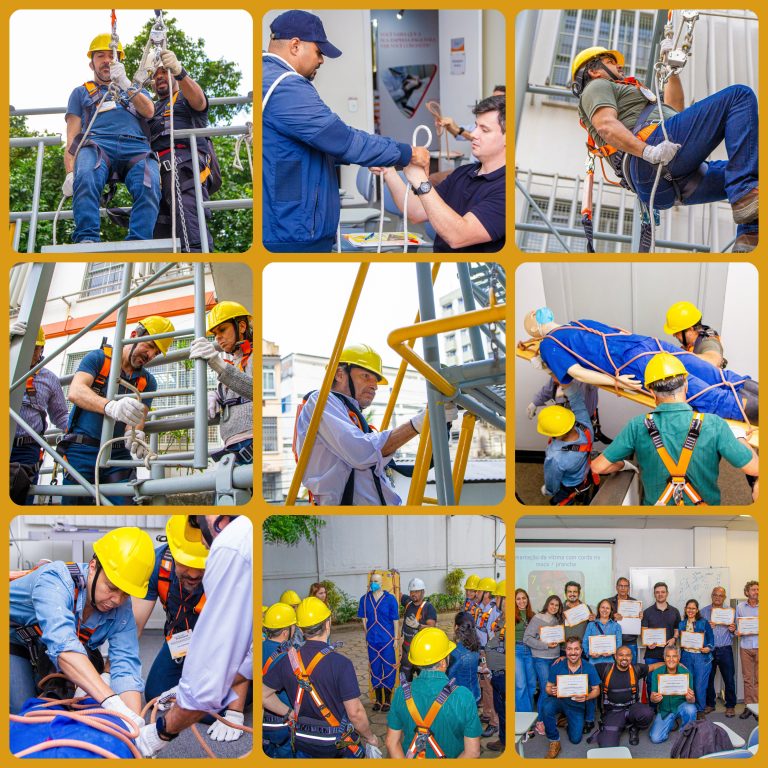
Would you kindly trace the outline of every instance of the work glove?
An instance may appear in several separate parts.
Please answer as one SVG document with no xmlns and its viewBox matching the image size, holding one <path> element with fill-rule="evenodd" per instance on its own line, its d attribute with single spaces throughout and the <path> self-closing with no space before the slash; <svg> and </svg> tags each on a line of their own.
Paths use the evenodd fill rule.
<svg viewBox="0 0 768 768">
<path fill-rule="evenodd" d="M 143 404 L 133 397 L 125 397 L 118 400 L 112 400 L 107 402 L 104 410 L 105 414 L 117 421 L 122 422 L 130 426 L 136 426 L 141 423 L 145 416 L 145 410 Z"/>
<path fill-rule="evenodd" d="M 128 706 L 117 694 L 113 694 L 100 703 L 102 708 L 122 715 L 129 719 L 140 729 L 144 728 L 145 724 L 145 720 L 139 715 L 132 710 Z"/>
<path fill-rule="evenodd" d="M 631 471 L 636 473 L 640 473 L 638 467 L 626 460 L 624 460 L 622 470 L 620 471 Z"/>
<path fill-rule="evenodd" d="M 208 415 L 210 419 L 214 419 L 218 415 L 220 408 L 218 397 L 218 393 L 215 391 L 209 391 L 207 394 L 207 409 Z"/>
<path fill-rule="evenodd" d="M 458 419 L 458 407 L 453 403 L 446 403 L 444 406 L 445 420 L 446 424 L 452 422 Z M 417 432 L 421 433 L 427 409 L 423 409 L 410 419 L 412 425 Z"/>
<path fill-rule="evenodd" d="M 544 496 L 548 496 L 550 495 L 547 490 L 546 485 L 542 485 L 540 490 L 543 497 Z"/>
<path fill-rule="evenodd" d="M 62 195 L 66 198 L 73 196 L 74 173 L 75 172 L 71 171 L 66 174 L 65 179 L 61 187 Z"/>
<path fill-rule="evenodd" d="M 118 86 L 121 90 L 126 91 L 131 85 L 131 81 L 127 76 L 125 66 L 119 62 L 112 61 L 110 64 L 110 78 L 112 82 Z"/>
<path fill-rule="evenodd" d="M 144 431 L 133 428 L 126 430 L 124 442 L 125 447 L 136 460 L 143 460 L 149 452 L 138 440 L 146 441 L 146 435 Z"/>
<path fill-rule="evenodd" d="M 418 629 L 419 625 L 419 621 L 415 616 L 411 615 L 405 619 L 405 624 L 411 628 Z"/>
<path fill-rule="evenodd" d="M 674 49 L 673 39 L 665 37 L 661 42 L 660 47 L 660 56 L 664 59 L 670 51 Z"/>
<path fill-rule="evenodd" d="M 190 348 L 189 359 L 204 359 L 211 368 L 218 373 L 222 372 L 225 368 L 225 364 L 214 344 L 205 337 L 201 337 L 192 341 Z"/>
<path fill-rule="evenodd" d="M 152 758 L 171 743 L 160 738 L 157 732 L 157 727 L 154 722 L 141 728 L 139 736 L 135 741 L 136 745 L 143 757 Z"/>
<path fill-rule="evenodd" d="M 451 423 L 458 420 L 458 406 L 454 403 L 446 403 L 444 406 L 445 419 L 446 423 Z"/>
<path fill-rule="evenodd" d="M 11 325 L 10 330 L 10 338 L 12 341 L 14 337 L 18 336 L 22 336 L 26 333 L 27 323 L 24 321 L 16 321 Z"/>
<path fill-rule="evenodd" d="M 682 145 L 666 140 L 654 146 L 648 144 L 644 147 L 642 156 L 645 161 L 656 166 L 658 164 L 667 165 L 673 160 L 681 146 Z"/>
<path fill-rule="evenodd" d="M 244 731 L 231 727 L 220 721 L 218 719 L 207 731 L 208 736 L 214 741 L 223 741 L 230 742 L 239 739 L 242 735 Z M 239 725 L 243 725 L 244 719 L 244 713 L 227 709 L 223 718 Z"/>
<path fill-rule="evenodd" d="M 382 751 L 376 746 L 366 743 L 365 747 L 366 759 L 382 759 L 383 757 Z"/>
<path fill-rule="evenodd" d="M 162 50 L 160 53 L 160 57 L 162 62 L 162 66 L 174 76 L 181 75 L 182 67 L 175 53 L 169 50 Z"/>
<path fill-rule="evenodd" d="M 533 402 L 530 402 L 527 407 L 527 415 L 530 421 L 536 417 L 537 407 Z"/>
<path fill-rule="evenodd" d="M 162 693 L 158 698 L 157 707 L 159 711 L 169 711 L 175 702 L 178 686 L 175 686 Z"/>
<path fill-rule="evenodd" d="M 736 424 L 728 424 L 731 431 L 735 438 L 747 440 L 746 430 L 742 427 Z"/>
<path fill-rule="evenodd" d="M 536 355 L 530 361 L 533 368 L 537 370 L 544 370 L 545 366 L 543 360 L 540 355 Z"/>
</svg>

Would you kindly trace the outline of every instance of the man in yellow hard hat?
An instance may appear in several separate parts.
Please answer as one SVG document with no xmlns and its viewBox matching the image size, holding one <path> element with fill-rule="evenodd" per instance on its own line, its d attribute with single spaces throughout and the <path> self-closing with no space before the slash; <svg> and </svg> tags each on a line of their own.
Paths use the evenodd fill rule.
<svg viewBox="0 0 768 768">
<path fill-rule="evenodd" d="M 474 619 L 476 615 L 477 599 L 477 588 L 480 581 L 479 575 L 472 574 L 467 577 L 464 585 L 465 595 L 465 600 L 463 608 L 464 611 L 470 613 Z"/>
<path fill-rule="evenodd" d="M 279 601 L 280 603 L 289 605 L 295 610 L 297 609 L 302 599 L 295 590 L 287 589 L 281 595 Z M 296 648 L 301 647 L 304 643 L 304 636 L 300 627 L 297 626 L 292 635 L 292 643 Z"/>
<path fill-rule="evenodd" d="M 18 713 L 27 699 L 40 695 L 66 699 L 75 695 L 75 685 L 106 709 L 128 717 L 141 728 L 145 722 L 139 715 L 144 682 L 142 678 L 137 633 L 129 597 L 144 598 L 154 563 L 152 541 L 147 533 L 135 527 L 124 527 L 111 530 L 95 542 L 93 558 L 87 563 L 50 562 L 14 580 L 10 586 L 10 713 Z M 109 641 L 110 677 L 102 677 L 104 662 L 98 647 Z M 67 679 L 51 679 L 41 693 L 35 688 L 38 680 L 54 672 L 61 672 Z"/>
<path fill-rule="evenodd" d="M 314 758 L 363 757 L 379 747 L 379 739 L 373 732 L 361 700 L 357 674 L 351 661 L 328 644 L 331 624 L 331 612 L 327 605 L 315 597 L 307 597 L 300 603 L 296 612 L 297 624 L 303 631 L 306 641 L 301 650 L 290 646 L 284 655 L 273 663 L 264 675 L 263 692 L 263 707 L 286 721 L 292 732 L 292 756 L 298 758 Z M 289 705 L 278 697 L 280 690 L 287 693 Z"/>
<path fill-rule="evenodd" d="M 456 647 L 443 630 L 435 627 L 428 627 L 420 631 L 413 639 L 408 654 L 409 662 L 421 670 L 419 675 L 410 683 L 403 677 L 401 684 L 395 691 L 391 708 L 387 718 L 387 732 L 385 741 L 389 758 L 478 758 L 480 754 L 480 740 L 482 729 L 473 695 L 469 689 L 449 681 L 446 673 L 451 653 Z"/>
<path fill-rule="evenodd" d="M 100 34 L 93 39 L 87 53 L 94 79 L 75 88 L 70 95 L 65 115 L 67 134 L 64 162 L 66 177 L 61 191 L 65 197 L 73 196 L 74 242 L 100 242 L 99 204 L 109 202 L 101 195 L 107 182 L 124 181 L 133 199 L 127 240 L 152 239 L 159 206 L 160 188 L 158 161 L 150 148 L 148 120 L 154 116 L 154 106 L 148 92 L 128 78 L 123 62 L 124 56 L 121 44 L 114 50 L 110 34 Z"/>
<path fill-rule="evenodd" d="M 117 460 L 144 459 L 148 451 L 142 443 L 147 442 L 143 428 L 145 420 L 153 398 L 139 399 L 133 391 L 119 384 L 115 398 L 109 399 L 106 395 L 112 362 L 112 346 L 104 343 L 100 349 L 88 352 L 80 362 L 68 391 L 68 398 L 73 404 L 66 433 L 58 445 L 59 451 L 73 467 L 90 482 L 94 482 L 96 461 L 101 445 L 102 422 L 105 415 L 115 420 L 113 437 L 124 437 L 124 445 L 117 443 L 112 445 L 111 458 Z M 143 318 L 129 335 L 135 342 L 122 346 L 120 380 L 128 382 L 141 393 L 154 392 L 157 388 L 157 380 L 144 366 L 160 354 L 166 354 L 173 340 L 171 336 L 142 341 L 142 337 L 173 333 L 175 329 L 171 321 L 162 316 L 154 315 Z M 100 470 L 100 482 L 123 482 L 136 478 L 136 467 L 109 467 Z M 64 505 L 93 504 L 93 497 L 64 496 L 61 500 Z M 130 496 L 112 496 L 108 499 L 115 505 L 133 504 Z M 78 484 L 67 472 L 64 478 L 64 486 Z"/>
<path fill-rule="evenodd" d="M 43 367 L 27 379 L 19 415 L 30 425 L 39 436 L 44 436 L 48 425 L 47 416 L 51 418 L 55 426 L 63 431 L 67 428 L 68 414 L 64 393 L 58 378 L 53 372 Z M 10 496 L 15 503 L 30 505 L 34 503 L 33 497 L 27 495 L 28 486 L 37 484 L 40 468 L 43 458 L 43 452 L 33 437 L 19 426 L 17 426 L 11 449 Z M 38 329 L 30 369 L 42 361 L 45 342 L 45 335 L 42 327 Z M 10 334 L 11 340 L 26 333 L 27 324 L 22 321 L 17 321 L 11 325 Z"/>
<path fill-rule="evenodd" d="M 380 432 L 372 430 L 362 413 L 374 400 L 379 385 L 387 385 L 380 355 L 367 344 L 350 344 L 343 350 L 302 482 L 310 493 L 315 505 L 366 505 L 385 506 L 403 504 L 385 472 L 395 451 L 420 433 L 427 412 L 423 409 L 399 427 Z M 297 460 L 302 448 L 319 392 L 313 391 L 305 395 L 297 411 L 294 435 L 294 453 Z M 457 418 L 456 405 L 447 404 L 445 410 L 446 423 Z"/>
<path fill-rule="evenodd" d="M 675 303 L 668 309 L 664 326 L 664 332 L 675 337 L 683 349 L 709 362 L 717 368 L 727 368 L 727 362 L 723 355 L 723 346 L 718 332 L 709 326 L 702 324 L 702 312 L 691 302 L 681 301 Z"/>
<path fill-rule="evenodd" d="M 196 338 L 190 345 L 190 359 L 204 359 L 217 376 L 219 382 L 215 390 L 208 393 L 208 414 L 211 419 L 220 414 L 219 429 L 225 448 L 212 456 L 216 461 L 229 452 L 235 456 L 235 465 L 253 464 L 253 362 L 252 353 L 253 335 L 251 314 L 242 304 L 232 301 L 221 301 L 212 308 L 206 317 L 207 333 L 214 336 L 215 344 L 205 337 Z"/>
<path fill-rule="evenodd" d="M 663 91 L 664 129 L 660 128 L 659 106 L 652 85 L 647 89 L 634 79 L 625 77 L 623 55 L 617 51 L 594 45 L 577 53 L 572 63 L 572 91 L 579 99 L 579 117 L 596 147 L 602 148 L 624 185 L 632 188 L 647 206 L 655 185 L 654 209 L 667 209 L 676 204 L 693 205 L 725 200 L 730 202 L 738 233 L 733 252 L 748 252 L 756 246 L 758 235 L 758 202 L 757 97 L 746 85 L 732 85 L 685 108 L 685 99 L 677 68 L 671 67 Z M 728 160 L 708 160 L 713 150 L 724 140 Z M 664 62 L 673 47 L 672 39 L 664 38 L 659 52 Z M 658 175 L 659 166 L 665 169 Z"/>
<path fill-rule="evenodd" d="M 479 582 L 476 594 L 477 608 L 475 615 L 475 630 L 481 650 L 481 662 L 485 657 L 484 650 L 490 638 L 494 637 L 494 631 L 493 627 L 500 614 L 493 594 L 497 591 L 497 583 L 492 577 L 484 577 Z M 488 725 L 481 735 L 485 738 L 491 737 L 499 732 L 499 720 L 493 704 L 493 691 L 489 674 L 480 674 L 479 679 L 481 694 L 482 720 Z"/>
<path fill-rule="evenodd" d="M 591 463 L 593 471 L 604 474 L 620 471 L 628 463 L 624 460 L 636 453 L 643 487 L 643 505 L 720 505 L 720 491 L 717 483 L 721 458 L 749 476 L 757 477 L 759 473 L 759 459 L 747 443 L 744 429 L 737 425 L 730 426 L 717 415 L 697 413 L 687 402 L 688 374 L 679 357 L 666 353 L 659 353 L 650 359 L 645 370 L 645 385 L 654 395 L 656 408 L 649 414 L 632 418 L 608 448 Z M 757 496 L 757 484 L 754 485 L 753 498 Z"/>
<path fill-rule="evenodd" d="M 263 622 L 265 636 L 262 642 L 262 676 L 266 675 L 272 665 L 280 660 L 291 646 L 297 619 L 295 610 L 293 606 L 281 601 L 269 607 L 264 615 Z M 272 758 L 291 758 L 290 730 L 283 717 L 263 708 L 262 723 L 262 741 L 265 753 Z M 279 700 L 289 707 L 291 703 L 286 692 L 282 690 L 276 692 Z"/>
</svg>

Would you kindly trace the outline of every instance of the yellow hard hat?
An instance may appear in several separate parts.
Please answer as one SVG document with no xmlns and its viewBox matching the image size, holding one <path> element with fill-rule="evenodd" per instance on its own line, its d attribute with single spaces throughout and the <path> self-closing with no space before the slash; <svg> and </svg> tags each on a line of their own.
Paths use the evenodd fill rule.
<svg viewBox="0 0 768 768">
<path fill-rule="evenodd" d="M 108 33 L 104 33 L 96 36 L 91 43 L 87 55 L 89 59 L 91 58 L 93 53 L 99 51 L 111 51 L 110 45 L 111 41 L 111 35 Z M 121 62 L 125 57 L 124 51 L 121 43 L 119 41 L 117 45 L 118 54 L 118 58 Z"/>
<path fill-rule="evenodd" d="M 140 321 L 140 325 L 143 326 L 149 335 L 153 335 L 167 333 L 175 331 L 175 327 L 171 321 L 163 316 L 153 315 L 145 318 Z M 168 350 L 173 342 L 173 338 L 169 337 L 168 338 L 158 339 L 153 341 L 163 354 L 167 354 Z"/>
<path fill-rule="evenodd" d="M 46 340 L 44 332 L 41 326 L 38 330 L 36 340 L 36 346 L 44 346 Z"/>
<path fill-rule="evenodd" d="M 665 379 L 681 375 L 687 376 L 687 372 L 684 365 L 677 356 L 666 353 L 660 353 L 653 356 L 648 363 L 645 369 L 644 382 L 646 388 L 653 383 L 659 382 Z"/>
<path fill-rule="evenodd" d="M 264 615 L 268 609 L 268 606 L 262 605 L 262 615 Z"/>
<path fill-rule="evenodd" d="M 331 610 L 323 601 L 316 597 L 308 597 L 300 601 L 296 613 L 297 625 L 302 628 L 314 626 L 323 622 L 331 616 Z"/>
<path fill-rule="evenodd" d="M 374 373 L 377 377 L 380 384 L 385 385 L 389 383 L 383 375 L 382 359 L 378 353 L 371 347 L 365 344 L 352 344 L 345 347 L 342 352 L 339 362 L 341 364 L 349 364 L 354 365 Z"/>
<path fill-rule="evenodd" d="M 189 523 L 188 516 L 184 515 L 174 515 L 169 518 L 166 525 L 166 533 L 170 549 L 174 560 L 189 568 L 201 569 L 205 568 L 209 550 L 204 541 L 200 529 L 192 527 Z"/>
<path fill-rule="evenodd" d="M 233 301 L 223 301 L 216 304 L 207 315 L 206 321 L 207 333 L 212 333 L 212 330 L 222 323 L 243 316 L 251 317 L 251 313 L 241 304 Z"/>
<path fill-rule="evenodd" d="M 286 628 L 297 623 L 297 619 L 296 612 L 292 606 L 281 602 L 278 602 L 269 607 L 264 615 L 263 624 L 265 628 L 274 630 Z"/>
<path fill-rule="evenodd" d="M 464 586 L 464 590 L 473 590 L 477 589 L 480 580 L 479 576 L 475 574 L 471 574 L 467 579 Z"/>
<path fill-rule="evenodd" d="M 488 591 L 493 593 L 497 586 L 496 582 L 493 578 L 489 577 L 485 577 L 479 581 L 477 589 L 484 592 Z"/>
<path fill-rule="evenodd" d="M 619 51 L 607 49 L 601 46 L 594 46 L 584 49 L 577 53 L 572 63 L 571 76 L 572 81 L 575 77 L 576 73 L 580 67 L 590 60 L 602 55 L 610 55 L 614 57 L 619 67 L 623 67 L 625 62 L 624 57 Z"/>
<path fill-rule="evenodd" d="M 293 606 L 297 606 L 301 603 L 301 599 L 297 592 L 293 590 L 285 590 L 281 595 L 279 601 L 280 603 L 284 603 Z"/>
<path fill-rule="evenodd" d="M 702 312 L 692 303 L 685 301 L 681 301 L 672 305 L 668 310 L 666 316 L 666 322 L 664 326 L 665 333 L 672 335 L 692 327 L 698 323 L 702 317 Z"/>
<path fill-rule="evenodd" d="M 494 591 L 493 592 L 493 596 L 502 596 L 502 597 L 506 596 L 506 580 L 504 579 L 498 582 Z"/>
<path fill-rule="evenodd" d="M 411 642 L 408 654 L 408 661 L 412 664 L 423 667 L 431 666 L 448 657 L 457 646 L 448 637 L 444 631 L 436 627 L 427 627 L 416 634 Z"/>
<path fill-rule="evenodd" d="M 574 414 L 571 410 L 559 405 L 554 405 L 543 408 L 539 413 L 537 421 L 537 431 L 541 434 L 550 437 L 560 437 L 567 434 L 574 426 L 576 419 Z"/>
<path fill-rule="evenodd" d="M 155 567 L 155 554 L 151 538 L 146 532 L 134 527 L 121 527 L 108 532 L 94 543 L 93 549 L 109 581 L 120 590 L 134 597 L 145 598 L 148 588 L 149 579 Z"/>
</svg>

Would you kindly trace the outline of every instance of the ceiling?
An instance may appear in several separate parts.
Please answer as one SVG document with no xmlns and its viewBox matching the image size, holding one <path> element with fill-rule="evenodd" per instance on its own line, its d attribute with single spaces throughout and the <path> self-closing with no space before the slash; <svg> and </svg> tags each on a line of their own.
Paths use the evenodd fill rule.
<svg viewBox="0 0 768 768">
<path fill-rule="evenodd" d="M 736 531 L 758 531 L 756 520 L 752 516 L 730 515 L 699 515 L 673 516 L 662 514 L 641 516 L 629 515 L 614 516 L 608 515 L 596 515 L 528 516 L 518 519 L 516 523 L 516 529 L 534 528 L 577 529 L 677 529 L 687 530 L 697 527 L 721 527 Z"/>
</svg>

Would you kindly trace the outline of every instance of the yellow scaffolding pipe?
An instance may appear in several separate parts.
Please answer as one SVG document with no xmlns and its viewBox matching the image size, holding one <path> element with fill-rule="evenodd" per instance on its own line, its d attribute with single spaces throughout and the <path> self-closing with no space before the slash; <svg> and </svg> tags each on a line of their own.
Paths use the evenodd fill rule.
<svg viewBox="0 0 768 768">
<path fill-rule="evenodd" d="M 380 432 L 387 429 L 395 407 L 396 403 L 406 372 L 408 364 L 406 360 L 402 360 L 392 388 L 391 392 L 380 427 Z M 432 284 L 434 284 L 440 268 L 440 262 L 434 262 L 432 269 Z M 416 312 L 414 323 L 418 324 L 420 320 L 420 313 Z M 412 348 L 415 343 L 416 339 L 412 339 L 408 341 L 408 345 Z"/>
<path fill-rule="evenodd" d="M 340 358 L 370 264 L 361 262 L 348 302 L 325 375 L 297 463 L 286 499 L 285 505 L 290 506 L 294 505 L 314 444 L 325 405 L 329 396 Z"/>
<path fill-rule="evenodd" d="M 453 477 L 455 504 L 459 504 L 464 481 L 465 472 L 469 456 L 470 448 L 475 424 L 477 420 L 475 415 L 469 412 L 464 412 L 456 455 L 454 459 Z"/>
<path fill-rule="evenodd" d="M 436 389 L 450 399 L 456 394 L 457 388 L 435 370 L 406 343 L 410 340 L 471 327 L 503 321 L 505 318 L 506 304 L 501 304 L 459 315 L 422 322 L 392 331 L 388 337 L 388 343 L 391 348 L 431 383 Z"/>
<path fill-rule="evenodd" d="M 429 464 L 432 453 L 432 445 L 431 432 L 429 424 L 429 415 L 427 411 L 422 428 L 422 430 L 416 457 L 407 500 L 407 505 L 422 505 L 424 501 L 424 494 L 429 467 Z"/>
</svg>

